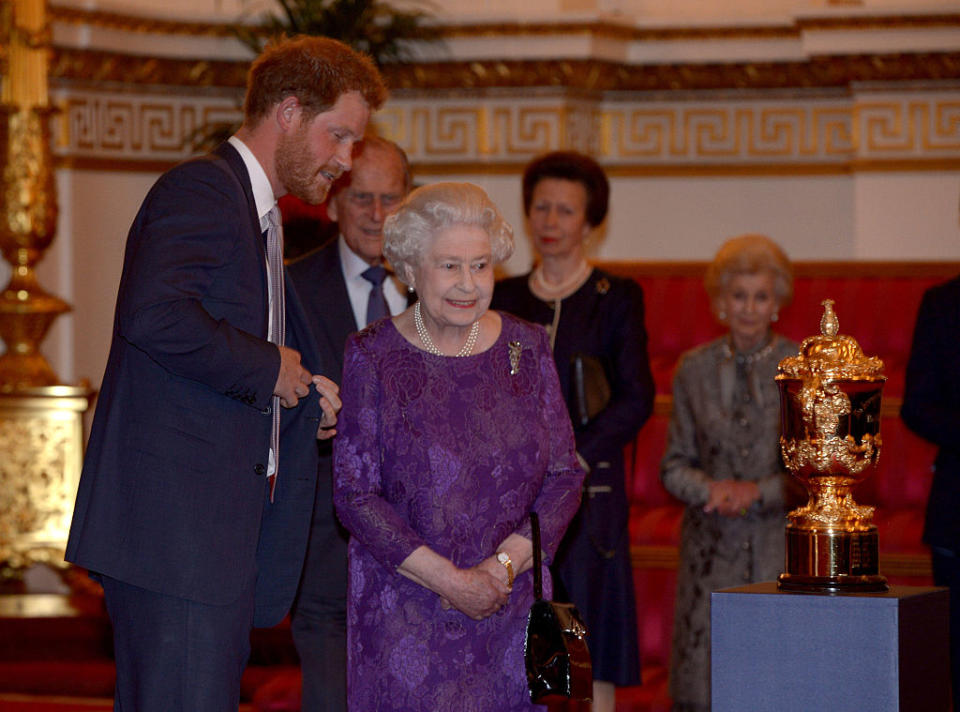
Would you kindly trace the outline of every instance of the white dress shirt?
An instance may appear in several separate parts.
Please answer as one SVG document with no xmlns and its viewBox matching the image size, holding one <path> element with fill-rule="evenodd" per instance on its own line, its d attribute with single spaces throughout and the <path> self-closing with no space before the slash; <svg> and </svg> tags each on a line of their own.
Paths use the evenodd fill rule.
<svg viewBox="0 0 960 712">
<path fill-rule="evenodd" d="M 255 156 L 245 144 L 235 136 L 231 136 L 228 141 L 239 153 L 248 172 L 255 201 L 255 205 L 260 222 L 261 233 L 268 228 L 267 215 L 277 203 L 271 184 L 263 168 Z M 272 304 L 272 286 L 270 282 L 270 270 L 267 268 L 268 288 L 268 335 L 272 330 L 273 313 Z M 276 456 L 271 447 L 268 457 L 267 476 L 272 476 L 276 471 Z M 263 257 L 266 261 L 266 251 Z"/>
</svg>

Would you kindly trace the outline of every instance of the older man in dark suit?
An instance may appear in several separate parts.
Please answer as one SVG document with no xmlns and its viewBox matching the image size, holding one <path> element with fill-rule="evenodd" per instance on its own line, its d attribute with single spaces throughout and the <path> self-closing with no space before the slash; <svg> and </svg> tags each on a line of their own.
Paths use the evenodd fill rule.
<svg viewBox="0 0 960 712">
<path fill-rule="evenodd" d="M 383 220 L 400 204 L 412 185 L 407 157 L 399 146 L 380 137 L 366 137 L 354 152 L 352 170 L 333 185 L 328 205 L 328 215 L 338 223 L 339 238 L 291 264 L 288 271 L 319 339 L 326 360 L 335 365 L 336 381 L 342 371 L 344 346 L 348 336 L 378 318 L 399 313 L 409 305 L 407 296 L 384 266 L 381 252 Z M 305 568 L 292 619 L 293 637 L 302 662 L 302 712 L 343 712 L 346 708 L 346 534 L 335 518 L 332 503 L 332 474 L 329 441 L 320 444 L 320 475 Z"/>
<path fill-rule="evenodd" d="M 90 570 L 101 580 L 114 632 L 117 673 L 115 709 L 129 711 L 236 712 L 251 625 L 274 625 L 290 607 L 302 566 L 316 481 L 316 437 L 332 436 L 339 402 L 335 383 L 317 373 L 334 374 L 333 364 L 323 362 L 294 290 L 285 289 L 276 198 L 289 192 L 311 203 L 321 202 L 337 176 L 350 169 L 353 144 L 362 138 L 370 112 L 382 104 L 386 92 L 373 63 L 340 43 L 322 38 L 297 38 L 269 46 L 250 68 L 242 129 L 212 155 L 177 166 L 159 179 L 145 199 L 128 236 L 109 357 L 83 468 L 66 559 Z"/>
</svg>

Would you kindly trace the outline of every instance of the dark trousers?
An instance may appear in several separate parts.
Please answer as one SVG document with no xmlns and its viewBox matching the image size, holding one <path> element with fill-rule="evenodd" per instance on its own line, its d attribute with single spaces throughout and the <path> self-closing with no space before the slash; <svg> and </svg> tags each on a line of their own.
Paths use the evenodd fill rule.
<svg viewBox="0 0 960 712">
<path fill-rule="evenodd" d="M 236 712 L 240 702 L 240 680 L 249 655 L 254 605 L 254 580 L 241 594 L 235 603 L 224 606 L 213 606 L 156 593 L 103 576 L 106 607 L 113 626 L 117 676 L 114 712 Z"/>
<path fill-rule="evenodd" d="M 932 556 L 934 583 L 939 586 L 949 587 L 950 638 L 951 676 L 953 709 L 960 712 L 960 556 L 951 550 L 939 547 L 932 547 Z"/>
<path fill-rule="evenodd" d="M 329 472 L 325 477 L 322 467 L 304 569 L 291 620 L 293 638 L 301 661 L 302 681 L 302 712 L 346 712 L 346 605 L 347 583 L 347 535 L 334 516 Z"/>
</svg>

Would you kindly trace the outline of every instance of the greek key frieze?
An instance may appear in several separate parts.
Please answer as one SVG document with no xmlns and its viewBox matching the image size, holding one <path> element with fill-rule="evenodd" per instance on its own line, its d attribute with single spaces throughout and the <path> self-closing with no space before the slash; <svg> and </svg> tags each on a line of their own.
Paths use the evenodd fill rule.
<svg viewBox="0 0 960 712">
<path fill-rule="evenodd" d="M 960 100 L 956 91 L 898 96 L 790 97 L 769 101 L 750 96 L 690 101 L 534 96 L 471 97 L 467 95 L 394 99 L 373 118 L 380 133 L 404 146 L 414 164 L 449 165 L 469 170 L 472 165 L 515 166 L 544 151 L 567 148 L 587 151 L 620 170 L 707 166 L 738 168 L 754 165 L 801 166 L 815 164 L 843 168 L 859 161 L 956 160 L 960 146 Z M 57 96 L 60 113 L 55 132 L 55 152 L 63 158 L 177 162 L 193 153 L 196 136 L 212 124 L 234 123 L 241 117 L 237 100 L 223 96 L 138 95 L 72 92 Z"/>
<path fill-rule="evenodd" d="M 843 160 L 852 150 L 850 111 L 842 107 L 816 106 L 747 106 L 732 104 L 709 107 L 665 105 L 655 108 L 613 107 L 605 111 L 601 122 L 605 136 L 606 155 L 613 161 L 679 162 L 781 160 Z"/>
<path fill-rule="evenodd" d="M 869 158 L 955 156 L 960 148 L 960 99 L 938 101 L 910 99 L 901 101 L 894 100 L 865 102 L 855 107 L 856 124 L 860 135 L 859 148 L 860 157 Z"/>
<path fill-rule="evenodd" d="M 220 122 L 232 122 L 240 119 L 240 110 L 228 101 L 217 104 L 205 104 L 195 100 L 176 98 L 150 97 L 145 99 L 123 96 L 94 95 L 90 96 L 71 96 L 60 104 L 61 114 L 58 124 L 59 132 L 56 143 L 58 154 L 62 156 L 156 160 L 179 160 L 193 154 L 193 141 L 203 128 Z"/>
</svg>

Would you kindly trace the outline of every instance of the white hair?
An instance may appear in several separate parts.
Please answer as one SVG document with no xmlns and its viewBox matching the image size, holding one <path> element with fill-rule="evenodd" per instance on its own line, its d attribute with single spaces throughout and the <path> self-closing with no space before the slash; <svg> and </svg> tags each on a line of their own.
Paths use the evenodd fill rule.
<svg viewBox="0 0 960 712">
<path fill-rule="evenodd" d="M 514 249 L 513 230 L 484 191 L 473 183 L 441 182 L 420 187 L 411 192 L 396 211 L 385 219 L 383 231 L 383 253 L 403 282 L 408 284 L 412 276 L 412 269 L 419 261 L 438 232 L 454 226 L 472 226 L 484 229 L 490 240 L 493 263 L 498 264 L 509 258 Z"/>
</svg>

